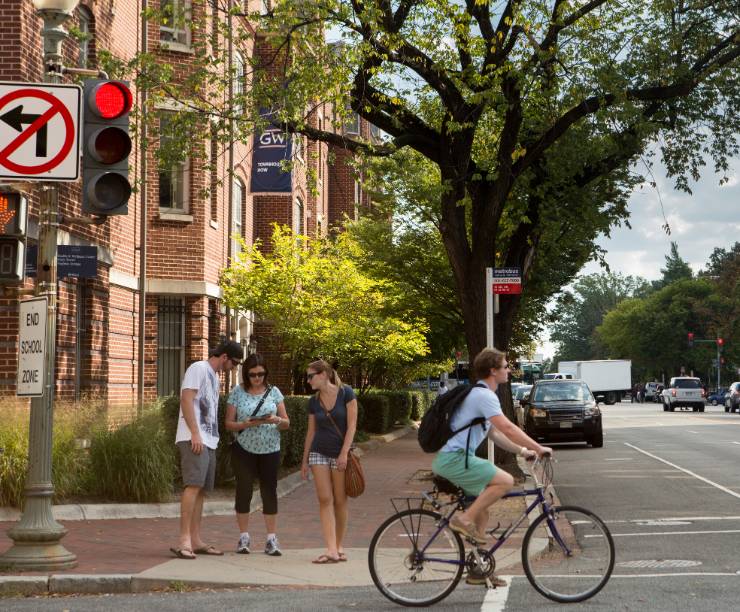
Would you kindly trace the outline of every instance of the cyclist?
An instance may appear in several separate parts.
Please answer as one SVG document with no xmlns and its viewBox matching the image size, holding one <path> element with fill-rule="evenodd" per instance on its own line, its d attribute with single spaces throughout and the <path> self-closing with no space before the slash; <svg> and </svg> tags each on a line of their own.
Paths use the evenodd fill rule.
<svg viewBox="0 0 740 612">
<path fill-rule="evenodd" d="M 485 530 L 488 520 L 488 508 L 514 486 L 514 480 L 510 474 L 494 466 L 492 462 L 475 456 L 475 450 L 487 434 L 500 447 L 528 459 L 552 454 L 552 449 L 540 445 L 509 420 L 502 412 L 499 400 L 495 392 L 498 385 L 507 383 L 510 370 L 504 353 L 496 349 L 484 349 L 476 357 L 473 363 L 473 374 L 478 381 L 453 415 L 450 425 L 451 431 L 456 431 L 478 417 L 485 417 L 485 422 L 462 431 L 451 437 L 434 459 L 432 468 L 435 473 L 462 488 L 468 496 L 476 496 L 476 500 L 463 512 L 455 514 L 450 522 L 450 528 L 481 544 L 486 543 Z"/>
</svg>

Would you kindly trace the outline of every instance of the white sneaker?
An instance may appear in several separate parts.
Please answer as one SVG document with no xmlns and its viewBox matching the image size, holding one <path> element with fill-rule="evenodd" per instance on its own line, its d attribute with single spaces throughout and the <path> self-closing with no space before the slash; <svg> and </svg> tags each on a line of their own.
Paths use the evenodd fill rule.
<svg viewBox="0 0 740 612">
<path fill-rule="evenodd" d="M 272 556 L 280 556 L 282 555 L 277 538 L 276 536 L 270 538 L 266 541 L 265 548 L 265 554 Z"/>
<path fill-rule="evenodd" d="M 250 554 L 250 537 L 247 535 L 240 535 L 239 541 L 238 543 L 236 552 L 240 554 Z"/>
</svg>

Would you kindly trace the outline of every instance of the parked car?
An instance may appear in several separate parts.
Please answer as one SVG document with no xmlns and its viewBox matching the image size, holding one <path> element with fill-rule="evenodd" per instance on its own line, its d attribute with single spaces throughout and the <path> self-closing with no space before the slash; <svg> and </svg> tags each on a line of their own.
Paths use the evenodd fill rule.
<svg viewBox="0 0 740 612">
<path fill-rule="evenodd" d="M 712 406 L 716 406 L 721 404 L 724 405 L 725 396 L 729 390 L 725 388 L 722 388 L 709 394 L 706 399 L 707 403 L 711 404 Z"/>
<path fill-rule="evenodd" d="M 516 417 L 516 421 L 520 428 L 524 428 L 525 419 L 522 404 L 522 400 L 524 400 L 528 397 L 533 385 L 520 384 L 513 395 L 514 413 Z"/>
<path fill-rule="evenodd" d="M 601 412 L 597 402 L 586 383 L 579 380 L 537 380 L 533 386 L 527 397 L 520 400 L 524 429 L 531 438 L 556 441 L 582 440 L 594 447 L 603 447 L 603 436 Z"/>
<path fill-rule="evenodd" d="M 654 401 L 658 402 L 661 401 L 660 396 L 660 391 L 664 386 L 657 382 L 647 382 L 644 387 L 644 401 Z"/>
<path fill-rule="evenodd" d="M 740 411 L 740 381 L 738 382 L 733 382 L 730 386 L 727 392 L 725 400 L 725 412 L 733 412 Z"/>
<path fill-rule="evenodd" d="M 662 395 L 663 411 L 675 411 L 675 407 L 690 407 L 694 411 L 704 412 L 704 391 L 700 379 L 695 377 L 672 377 L 667 388 L 663 390 Z"/>
</svg>

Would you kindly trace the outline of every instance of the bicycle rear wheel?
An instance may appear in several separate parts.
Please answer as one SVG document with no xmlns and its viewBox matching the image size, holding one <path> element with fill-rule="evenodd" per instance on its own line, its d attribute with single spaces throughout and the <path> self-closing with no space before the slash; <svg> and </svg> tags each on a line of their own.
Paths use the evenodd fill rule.
<svg viewBox="0 0 740 612">
<path fill-rule="evenodd" d="M 613 569 L 615 558 L 615 549 L 612 536 L 603 521 L 592 512 L 576 506 L 563 506 L 552 508 L 550 513 L 539 516 L 530 526 L 525 535 L 522 547 L 522 561 L 525 573 L 535 589 L 547 598 L 560 603 L 577 602 L 588 599 L 600 591 L 608 581 Z"/>
<path fill-rule="evenodd" d="M 464 545 L 459 535 L 447 527 L 440 528 L 438 524 L 442 517 L 435 512 L 421 509 L 412 509 L 400 512 L 387 519 L 377 530 L 372 539 L 368 554 L 369 568 L 373 581 L 382 594 L 395 603 L 407 606 L 428 606 L 441 600 L 451 593 L 459 582 L 464 570 Z"/>
</svg>

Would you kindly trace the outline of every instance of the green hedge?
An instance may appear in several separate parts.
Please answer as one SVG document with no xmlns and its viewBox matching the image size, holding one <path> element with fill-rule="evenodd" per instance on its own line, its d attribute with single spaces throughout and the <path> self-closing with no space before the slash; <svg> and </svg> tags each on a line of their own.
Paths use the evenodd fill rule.
<svg viewBox="0 0 740 612">
<path fill-rule="evenodd" d="M 309 397 L 305 396 L 286 396 L 285 401 L 286 410 L 290 421 L 290 429 L 281 432 L 281 462 L 283 466 L 288 467 L 296 466 L 301 464 L 308 420 L 308 405 Z"/>
<path fill-rule="evenodd" d="M 88 489 L 91 493 L 116 501 L 142 502 L 159 502 L 172 494 L 177 462 L 170 448 L 175 438 L 170 438 L 166 433 L 161 412 L 152 411 L 138 418 L 131 423 L 114 430 L 102 428 L 93 433 L 90 450 L 90 481 Z"/>
</svg>

